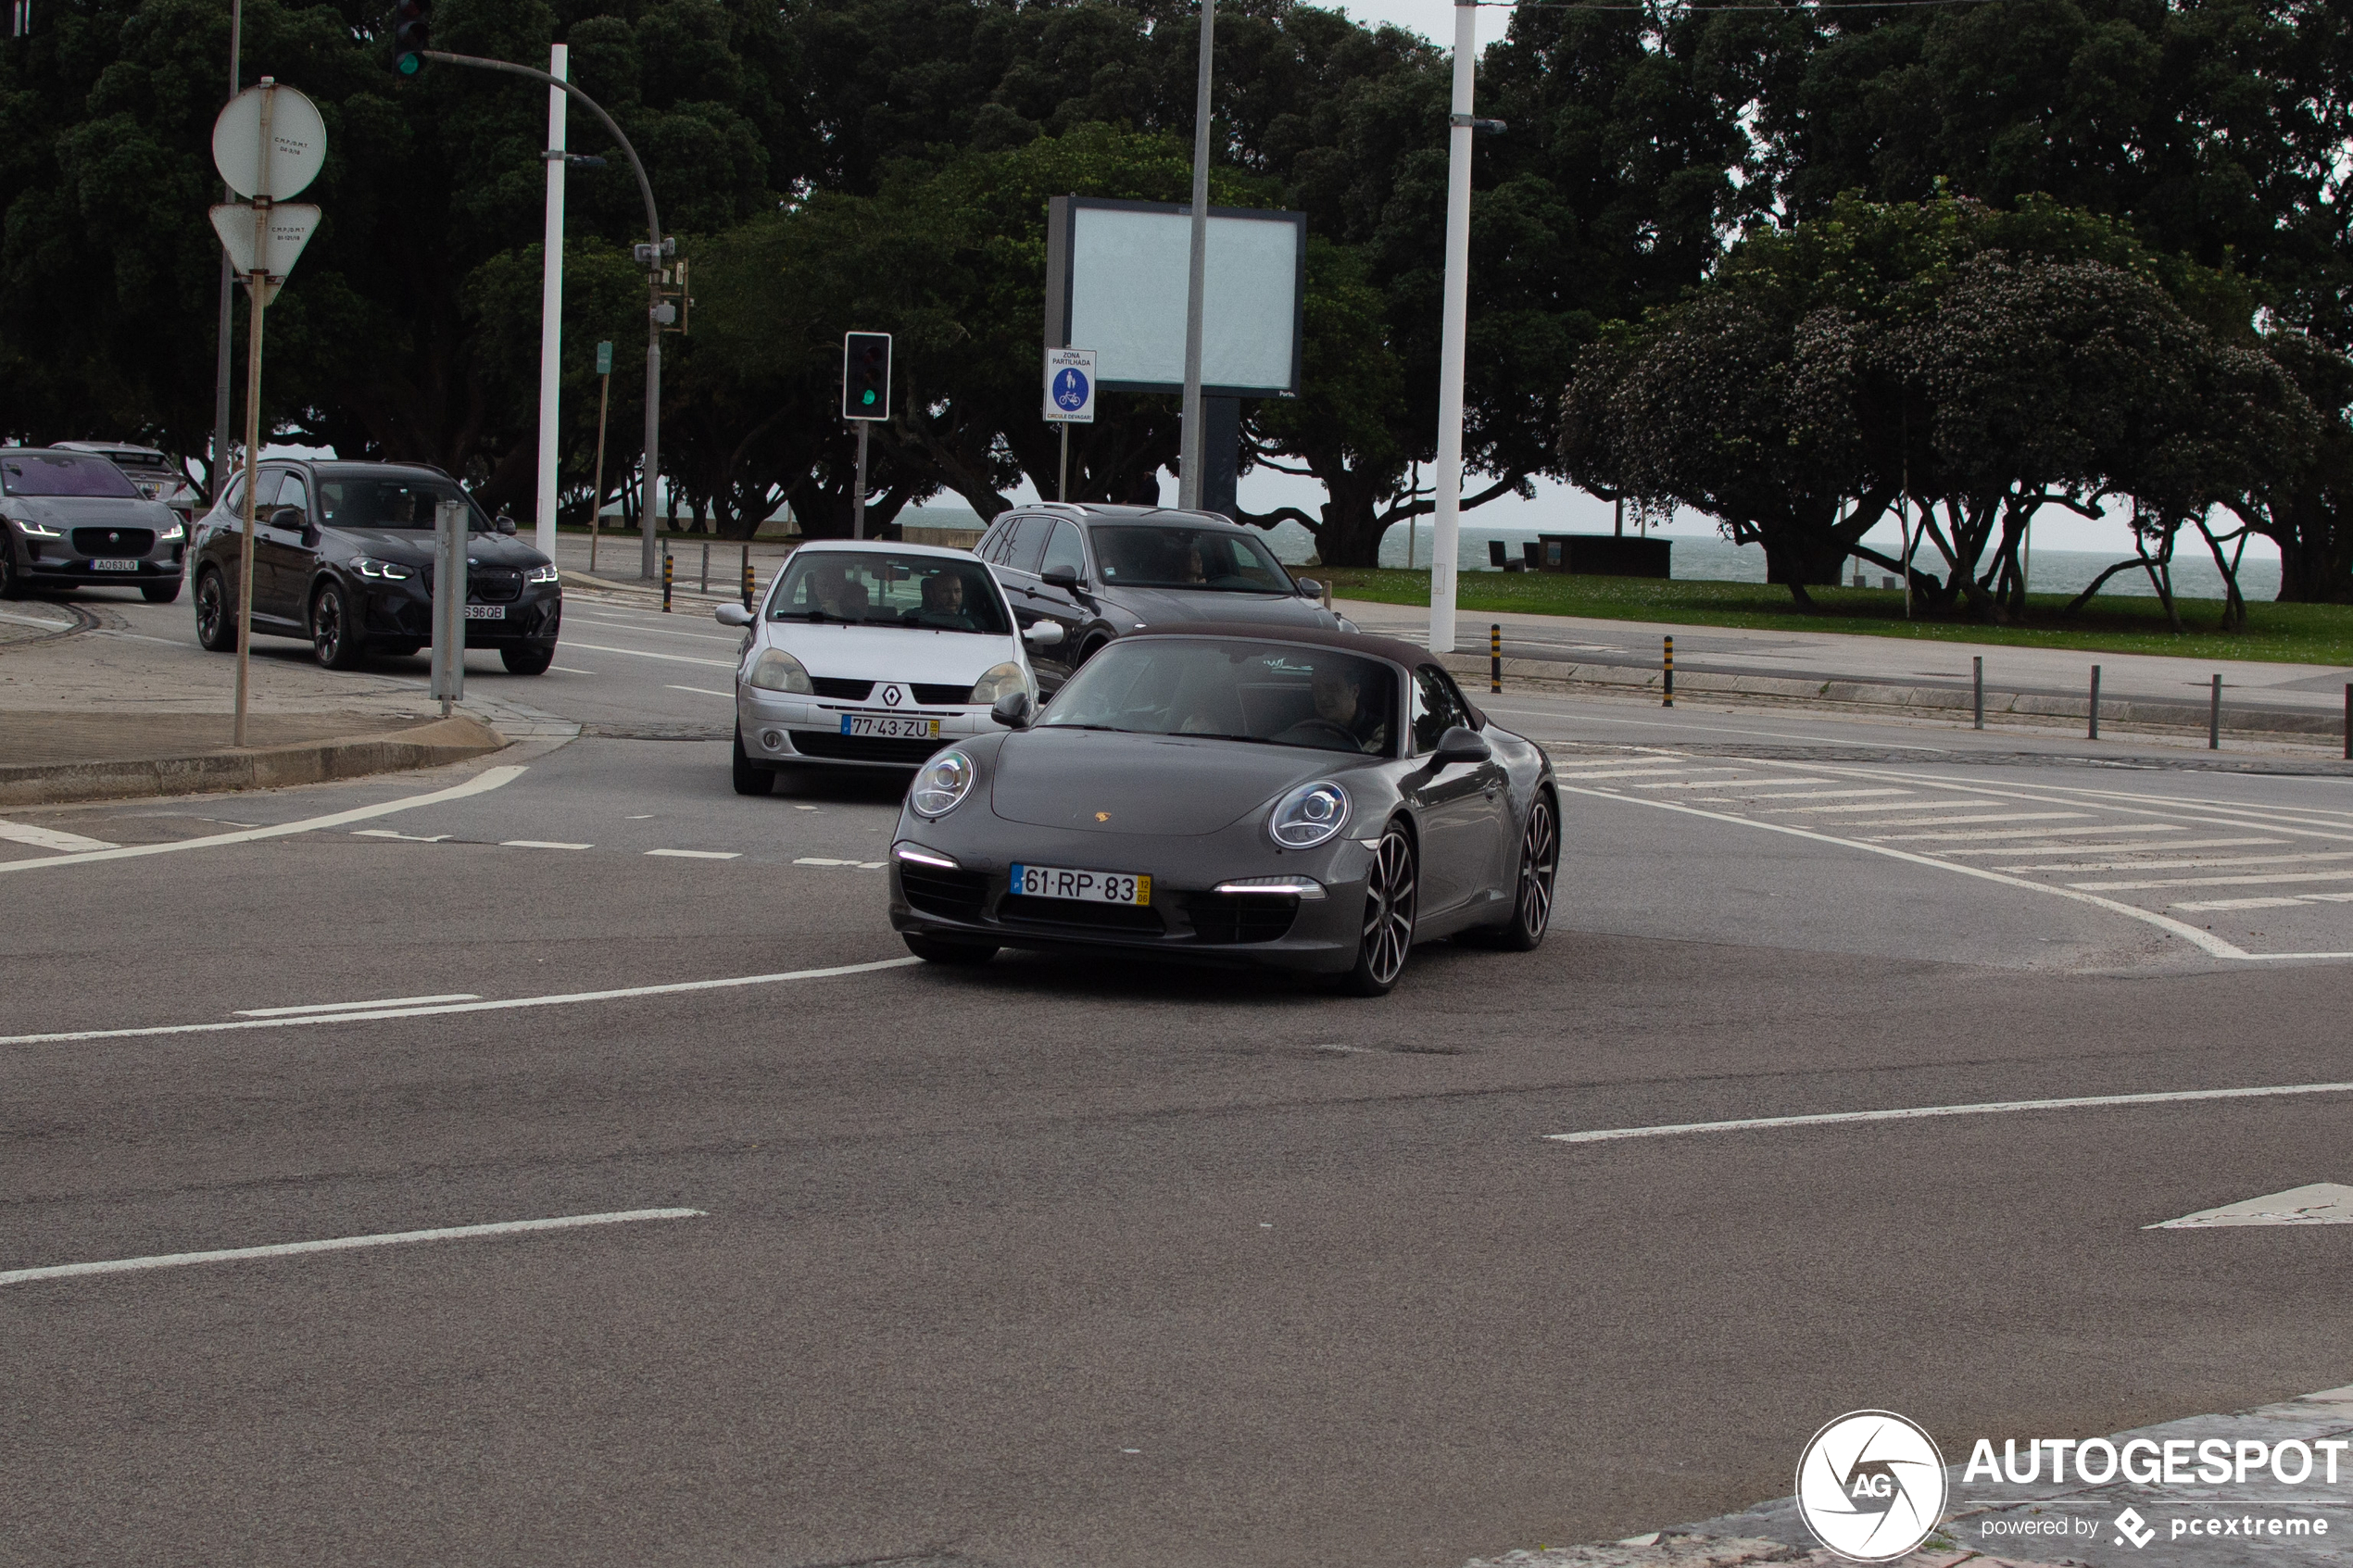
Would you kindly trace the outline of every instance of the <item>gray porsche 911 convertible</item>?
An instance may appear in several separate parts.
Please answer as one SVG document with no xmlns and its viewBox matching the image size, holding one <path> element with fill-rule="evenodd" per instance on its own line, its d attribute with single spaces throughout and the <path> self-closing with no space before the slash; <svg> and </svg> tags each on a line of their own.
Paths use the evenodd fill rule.
<svg viewBox="0 0 2353 1568">
<path fill-rule="evenodd" d="M 1523 951 L 1539 945 L 1548 924 L 1559 851 L 1558 808 L 1549 759 L 1538 746 L 1486 720 L 1428 654 L 1402 642 L 1341 632 L 1200 625 L 1124 636 L 1091 659 L 1034 716 L 1026 693 L 1007 694 L 993 711 L 1005 729 L 937 752 L 915 776 L 896 830 L 889 869 L 892 921 L 916 956 L 938 963 L 984 962 L 1001 947 L 1151 954 L 1326 972 L 1354 995 L 1383 995 L 1395 985 L 1415 943 L 1460 932 Z"/>
</svg>

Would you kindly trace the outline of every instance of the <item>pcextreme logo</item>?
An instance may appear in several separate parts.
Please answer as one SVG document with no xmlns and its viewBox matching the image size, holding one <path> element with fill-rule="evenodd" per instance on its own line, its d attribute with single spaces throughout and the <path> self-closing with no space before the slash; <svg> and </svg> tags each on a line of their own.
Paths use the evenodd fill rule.
<svg viewBox="0 0 2353 1568">
<path fill-rule="evenodd" d="M 1938 1525 L 1947 1500 L 1946 1475 L 1942 1455 L 1925 1430 L 1901 1414 L 1868 1409 L 1839 1416 L 1816 1433 L 1804 1450 L 1797 1471 L 1796 1499 L 1806 1524 L 1829 1550 L 1851 1561 L 1876 1564 L 1900 1557 L 1917 1549 Z"/>
</svg>

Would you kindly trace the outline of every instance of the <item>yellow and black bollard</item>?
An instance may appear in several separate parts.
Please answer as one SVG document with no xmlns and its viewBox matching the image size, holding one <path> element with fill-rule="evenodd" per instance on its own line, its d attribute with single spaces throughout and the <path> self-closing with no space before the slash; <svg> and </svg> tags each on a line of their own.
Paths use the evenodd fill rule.
<svg viewBox="0 0 2353 1568">
<path fill-rule="evenodd" d="M 743 546 L 741 567 L 741 589 L 743 608 L 748 611 L 752 608 L 755 587 L 753 572 L 749 558 L 749 544 Z"/>
<path fill-rule="evenodd" d="M 668 614 L 672 609 L 672 597 L 674 571 L 673 558 L 665 545 L 662 559 L 662 611 Z"/>
<path fill-rule="evenodd" d="M 1491 624 L 1491 693 L 1499 694 L 1503 692 L 1502 676 L 1502 644 L 1500 624 Z"/>
<path fill-rule="evenodd" d="M 1664 638 L 1664 671 L 1663 707 L 1671 708 L 1674 704 L 1674 655 L 1672 635 Z"/>
</svg>

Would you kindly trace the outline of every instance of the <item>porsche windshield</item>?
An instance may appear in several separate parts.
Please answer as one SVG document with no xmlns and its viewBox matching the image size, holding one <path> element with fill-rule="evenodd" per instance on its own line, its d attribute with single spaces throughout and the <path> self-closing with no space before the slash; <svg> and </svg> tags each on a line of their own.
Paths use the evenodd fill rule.
<svg viewBox="0 0 2353 1568">
<path fill-rule="evenodd" d="M 322 521 L 331 527 L 433 530 L 435 526 L 436 506 L 441 500 L 467 499 L 470 532 L 493 532 L 496 523 L 453 481 L 422 475 L 359 475 L 322 470 L 317 471 L 319 502 Z"/>
<path fill-rule="evenodd" d="M 770 620 L 851 623 L 1002 636 L 1010 634 L 1002 601 L 986 567 L 975 559 L 888 551 L 798 550 L 769 604 Z"/>
<path fill-rule="evenodd" d="M 1192 735 L 1388 756 L 1396 698 L 1395 672 L 1385 663 L 1319 647 L 1154 637 L 1114 642 L 1080 669 L 1047 706 L 1038 721 L 1041 727 L 1092 728 L 1149 734 Z"/>
<path fill-rule="evenodd" d="M 1122 523 L 1095 525 L 1090 532 L 1104 583 L 1128 586 L 1290 595 L 1296 591 L 1290 579 L 1262 543 L 1251 535 L 1224 529 Z"/>
<path fill-rule="evenodd" d="M 12 452 L 0 458 L 0 482 L 8 495 L 25 496 L 69 496 L 139 498 L 139 492 L 120 470 L 104 458 L 50 452 Z"/>
</svg>

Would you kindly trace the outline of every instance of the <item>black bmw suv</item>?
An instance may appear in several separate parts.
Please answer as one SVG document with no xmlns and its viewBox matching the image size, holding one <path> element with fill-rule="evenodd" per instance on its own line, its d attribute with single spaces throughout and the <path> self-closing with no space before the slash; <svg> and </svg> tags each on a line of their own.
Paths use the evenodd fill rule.
<svg viewBox="0 0 2353 1568">
<path fill-rule="evenodd" d="M 430 643 L 434 521 L 439 501 L 466 499 L 472 519 L 467 552 L 466 646 L 498 650 L 509 671 L 542 674 L 552 661 L 560 631 L 561 595 L 558 571 L 546 556 L 513 537 L 513 524 L 490 519 L 446 472 L 424 465 L 322 460 L 264 462 L 258 474 L 252 619 L 256 633 L 308 639 L 322 666 L 358 668 L 371 653 L 412 655 Z M 193 564 L 198 640 L 209 651 L 233 651 L 244 498 L 242 475 L 197 525 Z"/>
</svg>

